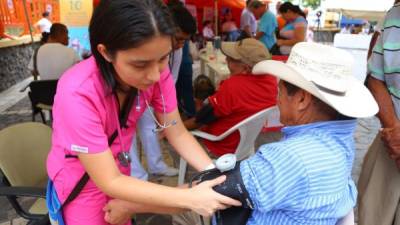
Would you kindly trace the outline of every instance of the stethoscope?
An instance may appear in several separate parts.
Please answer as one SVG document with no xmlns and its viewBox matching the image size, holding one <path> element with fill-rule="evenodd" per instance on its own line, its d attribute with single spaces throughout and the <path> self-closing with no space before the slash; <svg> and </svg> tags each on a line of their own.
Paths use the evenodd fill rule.
<svg viewBox="0 0 400 225">
<path fill-rule="evenodd" d="M 176 125 L 176 120 L 173 120 L 169 122 L 167 122 L 166 117 L 166 108 L 164 96 L 161 89 L 160 85 L 158 82 L 158 87 L 159 89 L 162 102 L 163 114 L 163 124 L 160 123 L 154 114 L 152 108 L 148 102 L 148 100 L 143 96 L 146 106 L 149 110 L 149 112 L 152 118 L 156 125 L 156 128 L 152 129 L 153 132 L 160 132 L 167 128 L 172 127 L 170 126 Z M 141 109 L 140 100 L 140 90 L 137 97 L 136 106 L 136 110 L 138 113 Z"/>
<path fill-rule="evenodd" d="M 176 120 L 173 120 L 169 122 L 167 122 L 166 115 L 166 108 L 164 96 L 162 92 L 160 84 L 158 82 L 158 87 L 159 89 L 162 102 L 163 113 L 162 118 L 163 116 L 163 123 L 160 123 L 154 114 L 152 108 L 148 102 L 148 101 L 144 95 L 143 93 L 142 95 L 143 97 L 147 108 L 149 109 L 149 112 L 152 118 L 156 125 L 156 128 L 152 129 L 152 132 L 160 132 L 167 128 L 172 127 L 170 126 L 176 125 Z M 121 148 L 121 151 L 117 154 L 117 158 L 121 165 L 125 167 L 129 167 L 131 161 L 131 157 L 130 156 L 129 151 L 125 151 L 124 144 L 122 140 L 122 134 L 118 117 L 118 113 L 114 110 L 114 114 L 116 118 L 117 124 L 117 131 L 120 144 Z M 138 92 L 135 110 L 140 113 L 141 108 L 140 99 L 141 93 L 139 90 Z M 115 104 L 115 98 L 117 98 L 117 96 L 116 95 L 113 99 L 114 106 Z M 115 109 L 117 107 L 112 107 Z"/>
</svg>

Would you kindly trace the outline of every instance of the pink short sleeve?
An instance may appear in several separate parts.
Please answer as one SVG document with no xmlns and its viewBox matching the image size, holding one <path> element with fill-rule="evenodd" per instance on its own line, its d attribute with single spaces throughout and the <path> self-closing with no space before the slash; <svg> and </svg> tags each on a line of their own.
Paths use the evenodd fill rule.
<svg viewBox="0 0 400 225">
<path fill-rule="evenodd" d="M 153 91 L 154 91 L 152 101 L 152 103 L 154 110 L 160 113 L 163 113 L 163 106 L 165 103 L 165 113 L 169 113 L 173 111 L 177 108 L 177 101 L 175 85 L 170 71 L 169 68 L 167 68 L 161 73 L 159 82 L 155 84 Z"/>
<path fill-rule="evenodd" d="M 60 139 L 63 140 L 59 144 L 63 145 L 63 148 L 73 152 L 90 153 L 96 153 L 104 151 L 109 148 L 104 126 L 102 124 L 99 106 L 95 105 L 96 99 L 89 98 L 89 95 L 85 95 L 75 92 L 70 93 L 57 94 L 55 103 L 59 103 L 54 105 L 54 121 L 53 126 L 55 133 L 61 135 Z"/>
</svg>

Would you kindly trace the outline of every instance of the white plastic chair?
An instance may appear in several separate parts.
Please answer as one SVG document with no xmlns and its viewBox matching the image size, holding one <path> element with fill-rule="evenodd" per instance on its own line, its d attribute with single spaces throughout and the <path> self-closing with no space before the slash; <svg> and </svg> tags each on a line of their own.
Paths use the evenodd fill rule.
<svg viewBox="0 0 400 225">
<path fill-rule="evenodd" d="M 218 136 L 213 135 L 197 130 L 190 132 L 195 136 L 212 141 L 218 141 L 222 140 L 226 137 L 234 132 L 234 131 L 239 130 L 240 134 L 240 140 L 236 150 L 235 154 L 238 160 L 242 160 L 254 154 L 254 143 L 264 124 L 269 118 L 277 113 L 278 107 L 274 106 L 263 110 L 245 119 L 228 130 L 222 134 Z M 178 186 L 179 185 L 183 184 L 187 167 L 187 163 L 181 156 L 180 161 L 178 182 Z"/>
</svg>

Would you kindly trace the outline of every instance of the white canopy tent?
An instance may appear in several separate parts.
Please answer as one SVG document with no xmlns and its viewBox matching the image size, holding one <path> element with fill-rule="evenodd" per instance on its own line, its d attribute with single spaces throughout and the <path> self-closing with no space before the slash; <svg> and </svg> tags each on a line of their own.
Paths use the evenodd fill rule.
<svg viewBox="0 0 400 225">
<path fill-rule="evenodd" d="M 394 2 L 394 0 L 336 0 L 326 0 L 321 2 L 323 8 L 329 11 L 335 11 L 343 13 L 347 17 L 352 18 L 367 19 L 373 21 L 378 21 L 382 19 L 387 11 L 390 9 Z"/>
</svg>

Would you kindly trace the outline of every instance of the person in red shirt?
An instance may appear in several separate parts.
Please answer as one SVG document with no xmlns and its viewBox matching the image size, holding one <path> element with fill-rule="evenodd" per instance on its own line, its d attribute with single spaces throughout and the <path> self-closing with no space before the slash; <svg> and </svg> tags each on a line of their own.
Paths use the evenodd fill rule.
<svg viewBox="0 0 400 225">
<path fill-rule="evenodd" d="M 264 109 L 275 105 L 277 96 L 277 82 L 276 78 L 269 75 L 255 75 L 251 73 L 253 65 L 263 60 L 270 59 L 271 57 L 268 51 L 260 41 L 251 38 L 247 38 L 237 42 L 223 42 L 221 49 L 226 58 L 231 75 L 229 78 L 221 82 L 218 90 L 204 102 L 204 106 L 199 110 L 194 118 L 185 121 L 185 125 L 189 129 L 199 128 L 203 131 L 215 135 L 220 135 L 238 123 L 250 116 Z M 238 130 L 222 140 L 213 142 L 204 139 L 204 143 L 211 155 L 217 157 L 227 153 L 234 153 L 239 143 L 240 136 Z"/>
</svg>

